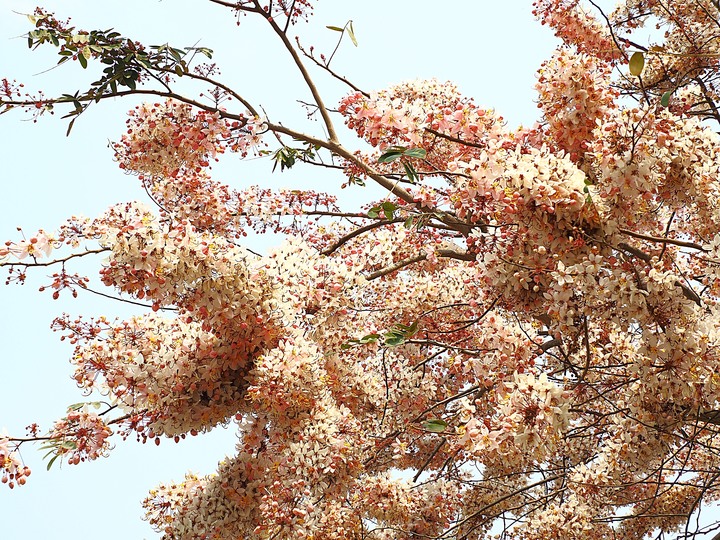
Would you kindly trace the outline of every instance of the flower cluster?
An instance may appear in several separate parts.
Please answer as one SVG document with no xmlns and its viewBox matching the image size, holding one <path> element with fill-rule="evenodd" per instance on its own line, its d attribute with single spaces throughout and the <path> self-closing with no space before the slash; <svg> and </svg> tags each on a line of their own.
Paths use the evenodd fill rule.
<svg viewBox="0 0 720 540">
<path fill-rule="evenodd" d="M 17 451 L 11 446 L 12 444 L 7 437 L 0 437 L 0 483 L 7 484 L 9 488 L 13 488 L 17 485 L 25 485 L 27 477 L 31 474 L 31 469 L 23 464 Z"/>
<path fill-rule="evenodd" d="M 651 44 L 645 57 L 645 66 L 643 70 L 643 84 L 647 89 L 655 90 L 658 94 L 679 89 L 687 85 L 696 85 L 697 78 L 718 69 L 718 52 L 720 52 L 720 34 L 717 27 L 717 22 L 720 10 L 714 2 L 698 2 L 686 0 L 675 2 L 666 2 L 658 0 L 627 0 L 620 3 L 610 17 L 617 31 L 632 32 L 650 23 L 661 25 L 665 30 L 662 41 Z M 717 88 L 714 82 L 710 82 L 710 87 Z"/>
<path fill-rule="evenodd" d="M 459 149 L 457 145 L 450 144 L 448 138 L 465 141 L 472 145 L 491 148 L 497 145 L 504 131 L 503 119 L 490 110 L 475 105 L 473 101 L 462 96 L 454 85 L 433 80 L 417 80 L 400 84 L 372 94 L 369 98 L 360 93 L 351 94 L 341 101 L 339 110 L 346 119 L 346 124 L 372 145 L 382 150 L 390 146 L 418 146 L 428 151 L 430 162 L 440 169 L 445 169 L 457 156 Z M 460 153 L 467 153 L 471 148 L 466 146 Z"/>
<path fill-rule="evenodd" d="M 569 424 L 570 395 L 548 379 L 544 372 L 539 377 L 531 373 L 515 373 L 513 381 L 505 382 L 503 390 L 496 391 L 496 401 L 498 405 L 497 417 L 483 419 L 476 414 L 476 406 L 466 402 L 463 414 L 468 418 L 461 430 L 460 444 L 469 451 L 491 462 L 501 459 L 507 455 L 523 456 L 523 459 L 541 461 L 556 450 Z"/>
<path fill-rule="evenodd" d="M 110 393 L 122 408 L 130 413 L 143 414 L 148 420 L 148 432 L 172 436 L 189 432 L 208 430 L 231 417 L 242 407 L 245 387 L 244 374 L 252 360 L 252 348 L 248 350 L 248 343 L 239 341 L 234 346 L 220 343 L 215 335 L 202 329 L 200 324 L 151 315 L 144 317 L 136 317 L 112 327 L 91 341 L 79 345 L 73 360 L 76 367 L 75 379 L 82 386 Z"/>
<path fill-rule="evenodd" d="M 684 217 L 682 225 L 690 235 L 711 236 L 720 220 L 718 213 L 720 186 L 717 179 L 720 168 L 716 158 L 720 150 L 720 139 L 714 131 L 697 120 L 678 117 L 668 111 L 657 112 L 644 108 L 616 110 L 598 127 L 591 146 L 595 163 L 595 183 L 598 197 L 610 211 L 606 216 L 622 226 L 636 227 L 640 225 L 651 231 L 660 231 L 667 212 L 656 213 L 652 210 L 660 203 Z M 694 211 L 687 212 L 691 204 Z"/>
<path fill-rule="evenodd" d="M 263 121 L 250 117 L 230 122 L 222 119 L 219 113 L 193 109 L 189 104 L 169 100 L 164 103 L 142 104 L 129 113 L 127 132 L 118 143 L 114 143 L 115 158 L 123 169 L 141 175 L 175 177 L 181 174 L 196 173 L 209 165 L 211 160 L 227 149 L 245 155 L 259 144 Z"/>
<path fill-rule="evenodd" d="M 71 464 L 77 464 L 87 459 L 93 460 L 106 455 L 110 447 L 109 438 L 113 432 L 98 414 L 89 411 L 87 405 L 80 408 L 71 408 L 63 419 L 57 421 L 50 432 L 50 441 L 47 446 L 53 449 L 56 457 L 67 457 L 67 462 Z"/>
<path fill-rule="evenodd" d="M 45 257 L 49 257 L 57 241 L 53 235 L 47 233 L 41 229 L 29 239 L 16 242 L 7 241 L 4 247 L 0 247 L 0 259 L 10 256 L 20 260 L 30 257 L 35 259 Z"/>
<path fill-rule="evenodd" d="M 550 26 L 564 43 L 574 46 L 582 53 L 586 53 L 610 61 L 615 61 L 623 56 L 606 25 L 590 14 L 583 4 L 576 0 L 535 0 L 533 13 L 540 19 L 542 23 Z"/>
<path fill-rule="evenodd" d="M 225 111 L 196 109 L 180 101 L 141 105 L 131 113 L 126 134 L 114 147 L 120 166 L 139 176 L 159 211 L 135 202 L 113 206 L 95 220 L 73 217 L 56 234 L 40 233 L 0 248 L 1 265 L 20 277 L 35 265 L 59 264 L 52 288 L 85 287 L 89 281 L 64 269 L 77 257 L 102 253 L 101 283 L 149 311 L 122 321 L 60 317 L 53 324 L 75 347 L 72 361 L 78 386 L 107 395 L 110 409 L 98 415 L 74 406 L 48 433 L 49 448 L 74 464 L 107 453 L 111 426 L 125 438 L 135 430 L 139 439 L 181 438 L 236 421 L 238 450 L 211 475 L 160 486 L 144 502 L 149 522 L 168 540 L 256 538 L 349 540 L 358 538 L 483 537 L 501 519 L 515 524 L 506 533 L 523 540 L 627 537 L 638 539 L 675 530 L 702 502 L 717 500 L 720 405 L 720 137 L 693 115 L 716 117 L 717 81 L 706 74 L 717 65 L 717 7 L 708 1 L 629 0 L 608 18 L 614 33 L 579 0 L 536 0 L 535 11 L 566 43 L 540 68 L 537 86 L 542 119 L 530 128 L 508 129 L 501 117 L 460 94 L 456 86 L 432 80 L 407 82 L 368 94 L 356 92 L 342 99 L 339 110 L 348 127 L 374 149 L 352 154 L 333 135 L 325 142 L 285 126 Z M 210 177 L 209 163 L 225 151 L 251 152 L 264 129 L 273 129 L 282 142 L 295 135 L 301 147 L 280 150 L 330 169 L 344 167 L 351 183 L 375 179 L 387 192 L 362 202 L 309 190 L 229 187 Z M 664 45 L 644 50 L 645 72 L 630 77 L 618 69 L 626 36 L 654 18 L 668 25 Z M 278 30 L 308 13 L 310 2 L 240 2 L 228 8 L 257 13 Z M 0 475 L 8 485 L 22 484 L 29 473 L 16 452 L 22 439 L 0 438 Z M 241 246 L 240 238 L 249 233 L 280 233 L 284 239 L 261 255 Z M 75 254 L 38 262 L 62 245 Z M 655 100 L 668 88 L 674 97 Z M 6 82 L 0 92 L 17 92 Z"/>
<path fill-rule="evenodd" d="M 384 526 L 398 527 L 410 536 L 419 535 L 434 537 L 446 530 L 455 517 L 455 512 L 461 500 L 461 493 L 455 484 L 440 481 L 418 486 L 392 478 L 388 473 L 370 475 L 364 478 L 353 495 L 353 503 L 370 509 L 369 518 L 375 522 L 371 531 L 372 535 L 382 534 Z"/>
<path fill-rule="evenodd" d="M 600 61 L 595 57 L 565 49 L 559 49 L 551 59 L 543 63 L 539 71 L 536 87 L 539 94 L 539 106 L 543 112 L 551 141 L 567 153 L 577 162 L 589 149 L 597 123 L 603 122 L 611 109 L 615 108 L 616 92 L 609 88 L 611 70 L 609 64 Z"/>
</svg>

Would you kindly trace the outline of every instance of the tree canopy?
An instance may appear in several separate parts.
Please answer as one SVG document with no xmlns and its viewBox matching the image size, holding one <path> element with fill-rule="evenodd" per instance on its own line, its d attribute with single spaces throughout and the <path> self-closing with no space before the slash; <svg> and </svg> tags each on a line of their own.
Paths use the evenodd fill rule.
<svg viewBox="0 0 720 540">
<path fill-rule="evenodd" d="M 242 24 L 254 17 L 273 34 L 305 83 L 299 97 L 316 123 L 298 127 L 273 116 L 224 79 L 209 47 L 145 44 L 114 30 L 84 30 L 40 8 L 30 15 L 29 48 L 55 48 L 59 63 L 97 70 L 97 81 L 51 97 L 6 77 L 0 81 L 0 113 L 64 114 L 69 135 L 82 114 L 101 114 L 104 101 L 136 95 L 146 100 L 129 111 L 126 130 L 112 145 L 115 160 L 148 194 L 144 201 L 120 202 L 95 218 L 71 217 L 56 229 L 8 240 L 0 249 L 8 285 L 50 266 L 54 273 L 46 288 L 54 298 L 86 289 L 89 278 L 73 268 L 78 259 L 95 258 L 107 294 L 147 308 L 131 318 L 57 316 L 52 327 L 73 344 L 74 379 L 82 390 L 99 399 L 75 404 L 46 433 L 32 423 L 27 434 L 0 436 L 0 481 L 12 488 L 33 480 L 18 451 L 25 443 L 41 442 L 49 463 L 77 464 L 109 455 L 112 441 L 134 436 L 146 442 L 195 435 L 232 422 L 239 435 L 236 455 L 220 463 L 215 474 L 157 486 L 143 502 L 148 521 L 167 539 L 473 539 L 499 533 L 510 539 L 640 539 L 669 534 L 688 539 L 718 527 L 696 525 L 693 515 L 720 497 L 720 269 L 719 6 L 716 0 L 624 0 L 612 11 L 591 0 L 535 0 L 533 11 L 563 42 L 537 73 L 539 123 L 510 129 L 498 112 L 478 104 L 450 82 L 416 79 L 373 91 L 334 67 L 336 50 L 358 44 L 352 22 L 324 29 L 337 35 L 337 47 L 320 53 L 303 37 L 315 6 L 311 0 L 208 0 Z M 236 188 L 213 179 L 210 166 L 223 154 L 264 159 L 275 174 L 299 167 L 335 172 L 337 183 L 328 187 Z M 327 103 L 321 82 L 330 79 L 347 87 L 340 103 Z M 369 205 L 338 196 L 342 190 L 378 194 Z M 273 247 L 259 254 L 244 239 L 264 233 Z"/>
</svg>

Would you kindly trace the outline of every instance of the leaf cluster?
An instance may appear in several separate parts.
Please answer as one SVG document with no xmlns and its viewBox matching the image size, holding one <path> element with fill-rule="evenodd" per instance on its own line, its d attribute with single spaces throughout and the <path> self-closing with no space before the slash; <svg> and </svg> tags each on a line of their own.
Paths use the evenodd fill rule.
<svg viewBox="0 0 720 540">
<path fill-rule="evenodd" d="M 408 159 L 425 159 L 427 153 L 425 149 L 415 147 L 411 148 L 400 146 L 391 146 L 378 159 L 378 163 L 391 163 L 399 159 L 402 164 L 408 179 L 412 183 L 417 183 L 420 179 L 416 170 Z"/>
<path fill-rule="evenodd" d="M 313 161 L 317 155 L 317 152 L 321 147 L 318 145 L 306 143 L 306 146 L 302 148 L 297 148 L 284 146 L 273 153 L 272 160 L 273 158 L 274 164 L 272 170 L 274 172 L 279 164 L 281 173 L 287 169 L 291 169 L 295 165 L 297 160 L 304 161 Z"/>
<path fill-rule="evenodd" d="M 388 347 L 393 347 L 401 345 L 417 333 L 419 326 L 418 321 L 414 321 L 410 325 L 400 324 L 396 324 L 382 334 L 374 333 L 366 335 L 359 339 L 353 339 L 341 346 L 344 351 L 354 346 L 372 343 L 379 343 L 383 346 Z"/>
<path fill-rule="evenodd" d="M 212 58 L 212 50 L 205 47 L 195 47 L 175 48 L 167 44 L 145 47 L 140 43 L 127 38 L 112 29 L 105 30 L 79 31 L 72 27 L 68 27 L 60 23 L 49 13 L 41 16 L 28 16 L 37 28 L 27 34 L 28 46 L 33 49 L 45 44 L 49 43 L 59 48 L 57 65 L 63 64 L 70 60 L 77 60 L 83 69 L 87 69 L 89 60 L 97 59 L 105 66 L 99 79 L 93 82 L 88 90 L 83 93 L 65 94 L 56 102 L 71 103 L 75 108 L 63 118 L 72 118 L 67 133 L 69 134 L 75 119 L 86 110 L 91 103 L 100 101 L 104 97 L 115 95 L 123 88 L 134 91 L 144 75 L 161 80 L 158 75 L 171 75 L 181 76 L 188 73 L 191 61 L 199 53 L 208 58 Z"/>
</svg>

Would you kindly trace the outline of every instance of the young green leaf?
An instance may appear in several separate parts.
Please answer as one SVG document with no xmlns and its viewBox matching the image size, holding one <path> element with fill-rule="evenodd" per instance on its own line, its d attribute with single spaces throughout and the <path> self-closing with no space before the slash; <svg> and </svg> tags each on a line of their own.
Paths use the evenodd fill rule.
<svg viewBox="0 0 720 540">
<path fill-rule="evenodd" d="M 405 336 L 391 332 L 390 332 L 385 335 L 385 345 L 390 347 L 399 346 L 405 342 Z"/>
<path fill-rule="evenodd" d="M 343 32 L 344 31 L 343 28 L 338 27 L 336 26 L 328 25 L 325 27 L 331 30 L 339 32 Z"/>
<path fill-rule="evenodd" d="M 66 133 L 66 137 L 69 136 L 75 121 L 78 118 L 74 118 L 69 122 L 68 127 Z"/>
<path fill-rule="evenodd" d="M 405 147 L 393 146 L 386 150 L 378 159 L 378 163 L 389 163 L 394 161 L 401 157 L 405 151 Z"/>
<path fill-rule="evenodd" d="M 406 162 L 403 162 L 403 166 L 404 168 L 409 181 L 416 184 L 419 179 L 418 175 L 416 171 L 412 165 Z"/>
<path fill-rule="evenodd" d="M 661 106 L 667 108 L 669 105 L 670 99 L 672 95 L 672 91 L 666 91 L 661 97 Z"/>
<path fill-rule="evenodd" d="M 422 425 L 423 429 L 435 433 L 441 433 L 445 431 L 448 426 L 447 422 L 446 422 L 441 419 L 433 418 L 434 419 L 429 419 L 423 422 Z"/>
<path fill-rule="evenodd" d="M 629 63 L 629 70 L 632 75 L 636 76 L 640 76 L 643 70 L 645 61 L 644 58 L 644 53 L 637 51 L 631 57 Z"/>
<path fill-rule="evenodd" d="M 356 47 L 358 46 L 358 42 L 355 35 L 352 20 L 348 23 L 347 29 L 348 27 L 348 34 L 352 42 Z"/>
<path fill-rule="evenodd" d="M 393 219 L 395 210 L 399 207 L 390 201 L 386 201 L 381 204 L 382 210 L 386 219 L 391 220 Z"/>
<path fill-rule="evenodd" d="M 381 336 L 378 334 L 373 333 L 362 337 L 358 342 L 361 344 L 376 342 Z"/>
<path fill-rule="evenodd" d="M 61 455 L 57 454 L 55 456 L 51 458 L 47 465 L 46 470 L 49 471 L 54 463 L 60 456 Z"/>
<path fill-rule="evenodd" d="M 349 183 L 352 184 L 357 185 L 361 187 L 365 187 L 365 181 L 360 178 L 355 176 L 351 176 L 349 179 Z"/>
<path fill-rule="evenodd" d="M 407 337 L 411 337 L 416 334 L 419 328 L 419 322 L 416 320 L 409 326 L 406 333 Z"/>
<path fill-rule="evenodd" d="M 425 149 L 414 147 L 416 148 L 410 148 L 404 151 L 403 154 L 406 157 L 422 159 L 426 157 L 427 153 Z"/>
</svg>

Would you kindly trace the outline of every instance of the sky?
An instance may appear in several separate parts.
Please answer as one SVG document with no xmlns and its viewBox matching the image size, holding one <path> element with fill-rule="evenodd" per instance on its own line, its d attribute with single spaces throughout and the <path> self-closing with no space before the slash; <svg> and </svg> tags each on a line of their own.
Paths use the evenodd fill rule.
<svg viewBox="0 0 720 540">
<path fill-rule="evenodd" d="M 342 26 L 352 18 L 359 44 L 343 43 L 333 65 L 364 90 L 380 89 L 406 79 L 429 78 L 454 81 L 463 93 L 473 97 L 478 105 L 496 109 L 510 125 L 531 124 L 539 118 L 533 90 L 536 70 L 557 44 L 550 31 L 533 19 L 529 0 L 484 1 L 450 0 L 440 3 L 428 0 L 319 0 L 312 19 L 295 27 L 303 43 L 329 52 L 338 36 L 325 25 Z M 56 540 L 116 540 L 160 538 L 141 518 L 141 501 L 156 484 L 182 478 L 187 470 L 209 474 L 224 455 L 233 453 L 236 438 L 233 430 L 217 430 L 176 444 L 167 439 L 159 446 L 119 440 L 108 458 L 73 466 L 55 466 L 47 472 L 38 446 L 23 445 L 22 458 L 34 471 L 27 484 L 12 491 L 0 485 L 0 539 L 5 540 L 52 538 Z M 119 100 L 95 105 L 77 121 L 69 138 L 64 135 L 68 124 L 57 115 L 40 118 L 36 123 L 18 110 L 0 117 L 0 242 L 20 239 L 19 226 L 30 235 L 40 228 L 51 231 L 72 215 L 97 216 L 113 203 L 146 199 L 135 177 L 124 175 L 113 160 L 108 141 L 121 137 L 127 112 L 138 100 Z M 132 0 L 101 2 L 94 0 L 55 0 L 41 4 L 60 18 L 71 17 L 78 29 L 115 29 L 146 44 L 200 45 L 213 49 L 224 80 L 254 103 L 262 106 L 274 120 L 320 134 L 320 124 L 308 120 L 296 100 L 308 100 L 308 94 L 289 60 L 259 21 L 247 16 L 238 22 L 229 11 L 199 0 Z M 4 271 L 0 277 L 0 430 L 22 437 L 25 426 L 35 421 L 45 430 L 72 404 L 84 399 L 71 379 L 71 346 L 61 342 L 48 326 L 62 312 L 123 318 L 134 312 L 127 305 L 86 293 L 57 301 L 37 291 L 50 271 L 39 270 L 24 286 L 4 286 Z M 0 76 L 24 82 L 26 89 L 43 89 L 47 95 L 77 91 L 95 75 L 92 64 L 85 73 L 75 62 L 47 72 L 58 60 L 53 49 L 30 51 L 23 36 L 31 27 L 22 13 L 32 12 L 38 0 L 0 0 Z M 342 178 L 309 176 L 308 172 L 272 175 L 269 161 L 242 162 L 231 156 L 214 168 L 216 177 L 236 187 L 255 183 L 267 186 L 339 190 Z M 314 76 L 328 104 L 335 103 L 347 91 L 318 71 Z M 76 267 L 96 275 L 101 259 Z"/>
</svg>

